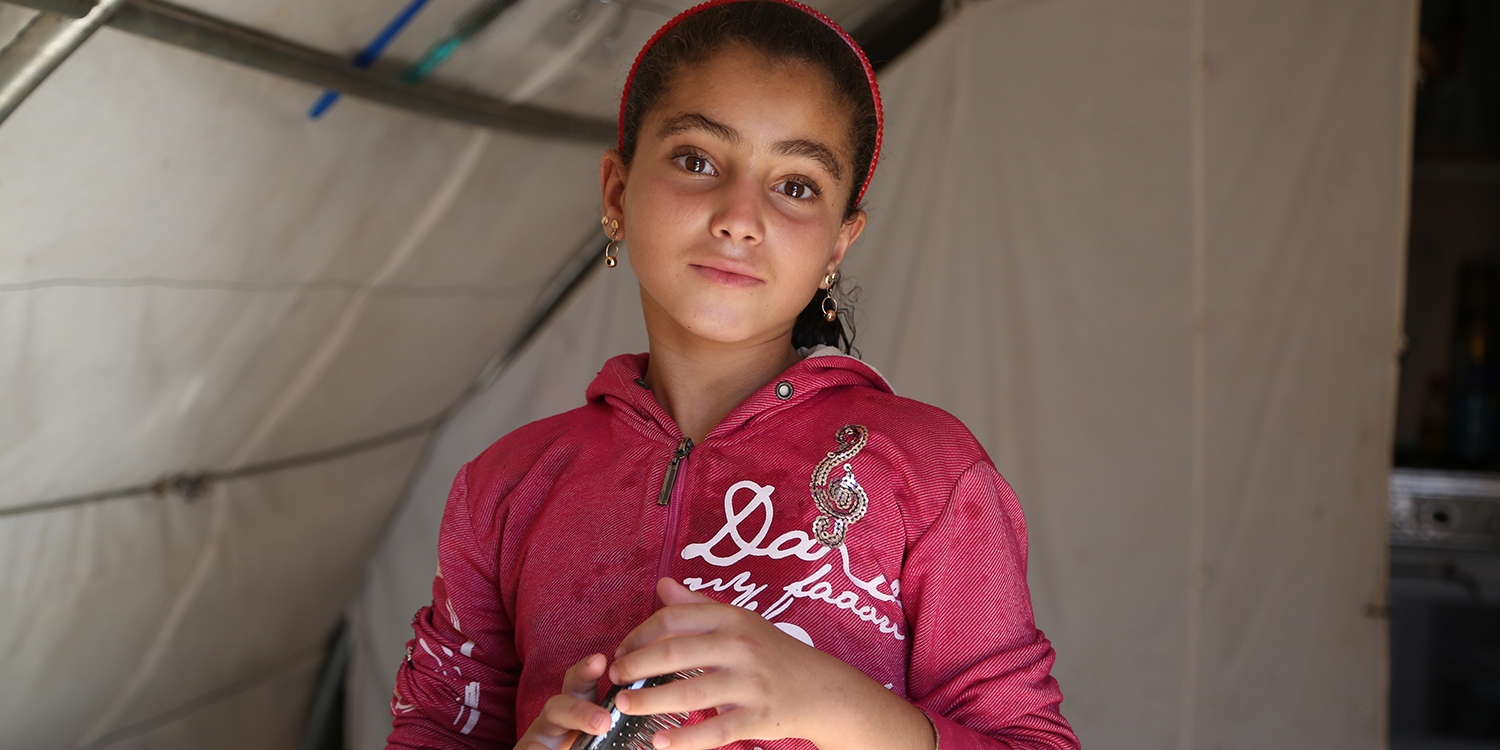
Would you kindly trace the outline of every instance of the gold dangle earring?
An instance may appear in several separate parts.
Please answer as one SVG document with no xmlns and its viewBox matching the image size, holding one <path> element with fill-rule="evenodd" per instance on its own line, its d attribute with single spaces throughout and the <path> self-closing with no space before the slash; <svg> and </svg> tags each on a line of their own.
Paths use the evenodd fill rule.
<svg viewBox="0 0 1500 750">
<path fill-rule="evenodd" d="M 618 220 L 612 220 L 607 215 L 601 218 L 601 224 L 610 240 L 605 249 L 604 254 L 605 265 L 609 268 L 617 267 L 618 242 L 617 237 L 619 226 Z"/>
<path fill-rule="evenodd" d="M 826 291 L 826 295 L 822 303 L 822 307 L 823 315 L 826 321 L 831 322 L 835 321 L 837 316 L 838 303 L 834 296 L 834 286 L 838 280 L 840 274 L 836 270 L 825 276 L 824 283 L 824 287 Z"/>
</svg>

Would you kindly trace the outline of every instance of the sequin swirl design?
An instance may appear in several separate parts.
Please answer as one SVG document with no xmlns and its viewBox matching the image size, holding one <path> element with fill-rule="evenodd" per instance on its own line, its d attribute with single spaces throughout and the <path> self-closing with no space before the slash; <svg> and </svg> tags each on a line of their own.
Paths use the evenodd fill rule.
<svg viewBox="0 0 1500 750">
<path fill-rule="evenodd" d="M 827 547 L 836 548 L 842 544 L 849 527 L 864 517 L 868 509 L 868 496 L 855 478 L 849 463 L 868 443 L 868 429 L 860 425 L 846 425 L 835 432 L 840 449 L 829 452 L 813 471 L 810 486 L 812 498 L 822 514 L 815 519 L 812 526 L 815 538 Z M 831 473 L 838 464 L 843 464 L 844 474 L 830 486 L 829 482 Z"/>
</svg>

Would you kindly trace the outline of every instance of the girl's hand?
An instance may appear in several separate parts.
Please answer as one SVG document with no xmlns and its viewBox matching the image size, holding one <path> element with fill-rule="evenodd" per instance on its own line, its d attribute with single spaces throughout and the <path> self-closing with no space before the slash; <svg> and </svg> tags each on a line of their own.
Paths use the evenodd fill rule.
<svg viewBox="0 0 1500 750">
<path fill-rule="evenodd" d="M 602 654 L 593 654 L 573 665 L 565 674 L 561 693 L 549 699 L 536 719 L 514 746 L 516 750 L 565 750 L 576 738 L 579 731 L 600 735 L 610 727 L 610 714 L 595 703 L 595 691 L 598 680 L 603 676 L 607 662 Z"/>
<path fill-rule="evenodd" d="M 810 739 L 822 750 L 848 748 L 933 748 L 933 726 L 917 708 L 850 666 L 791 637 L 755 613 L 696 594 L 670 578 L 660 579 L 656 589 L 665 606 L 626 636 L 608 673 L 615 684 L 691 669 L 704 669 L 706 674 L 653 688 L 620 692 L 614 703 L 623 713 L 641 715 L 717 708 L 719 715 L 695 725 L 658 732 L 652 742 L 657 749 L 706 750 L 744 739 L 774 740 L 788 738 Z"/>
</svg>

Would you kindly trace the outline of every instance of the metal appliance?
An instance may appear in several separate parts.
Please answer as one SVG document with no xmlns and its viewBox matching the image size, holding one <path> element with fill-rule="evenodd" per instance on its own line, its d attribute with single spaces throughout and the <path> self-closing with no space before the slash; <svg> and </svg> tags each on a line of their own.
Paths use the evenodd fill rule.
<svg viewBox="0 0 1500 750">
<path fill-rule="evenodd" d="M 1500 475 L 1402 468 L 1394 470 L 1390 482 L 1390 580 L 1389 599 L 1391 655 L 1390 750 L 1500 750 Z"/>
</svg>

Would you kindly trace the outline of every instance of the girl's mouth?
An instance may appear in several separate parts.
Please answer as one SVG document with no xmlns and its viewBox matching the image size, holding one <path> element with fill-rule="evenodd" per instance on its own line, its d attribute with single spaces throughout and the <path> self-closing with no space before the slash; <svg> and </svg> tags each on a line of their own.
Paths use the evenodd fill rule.
<svg viewBox="0 0 1500 750">
<path fill-rule="evenodd" d="M 734 287 L 747 287 L 762 284 L 762 280 L 753 276 L 726 270 L 706 265 L 690 264 L 691 268 L 699 274 L 710 281 L 722 285 Z"/>
</svg>

